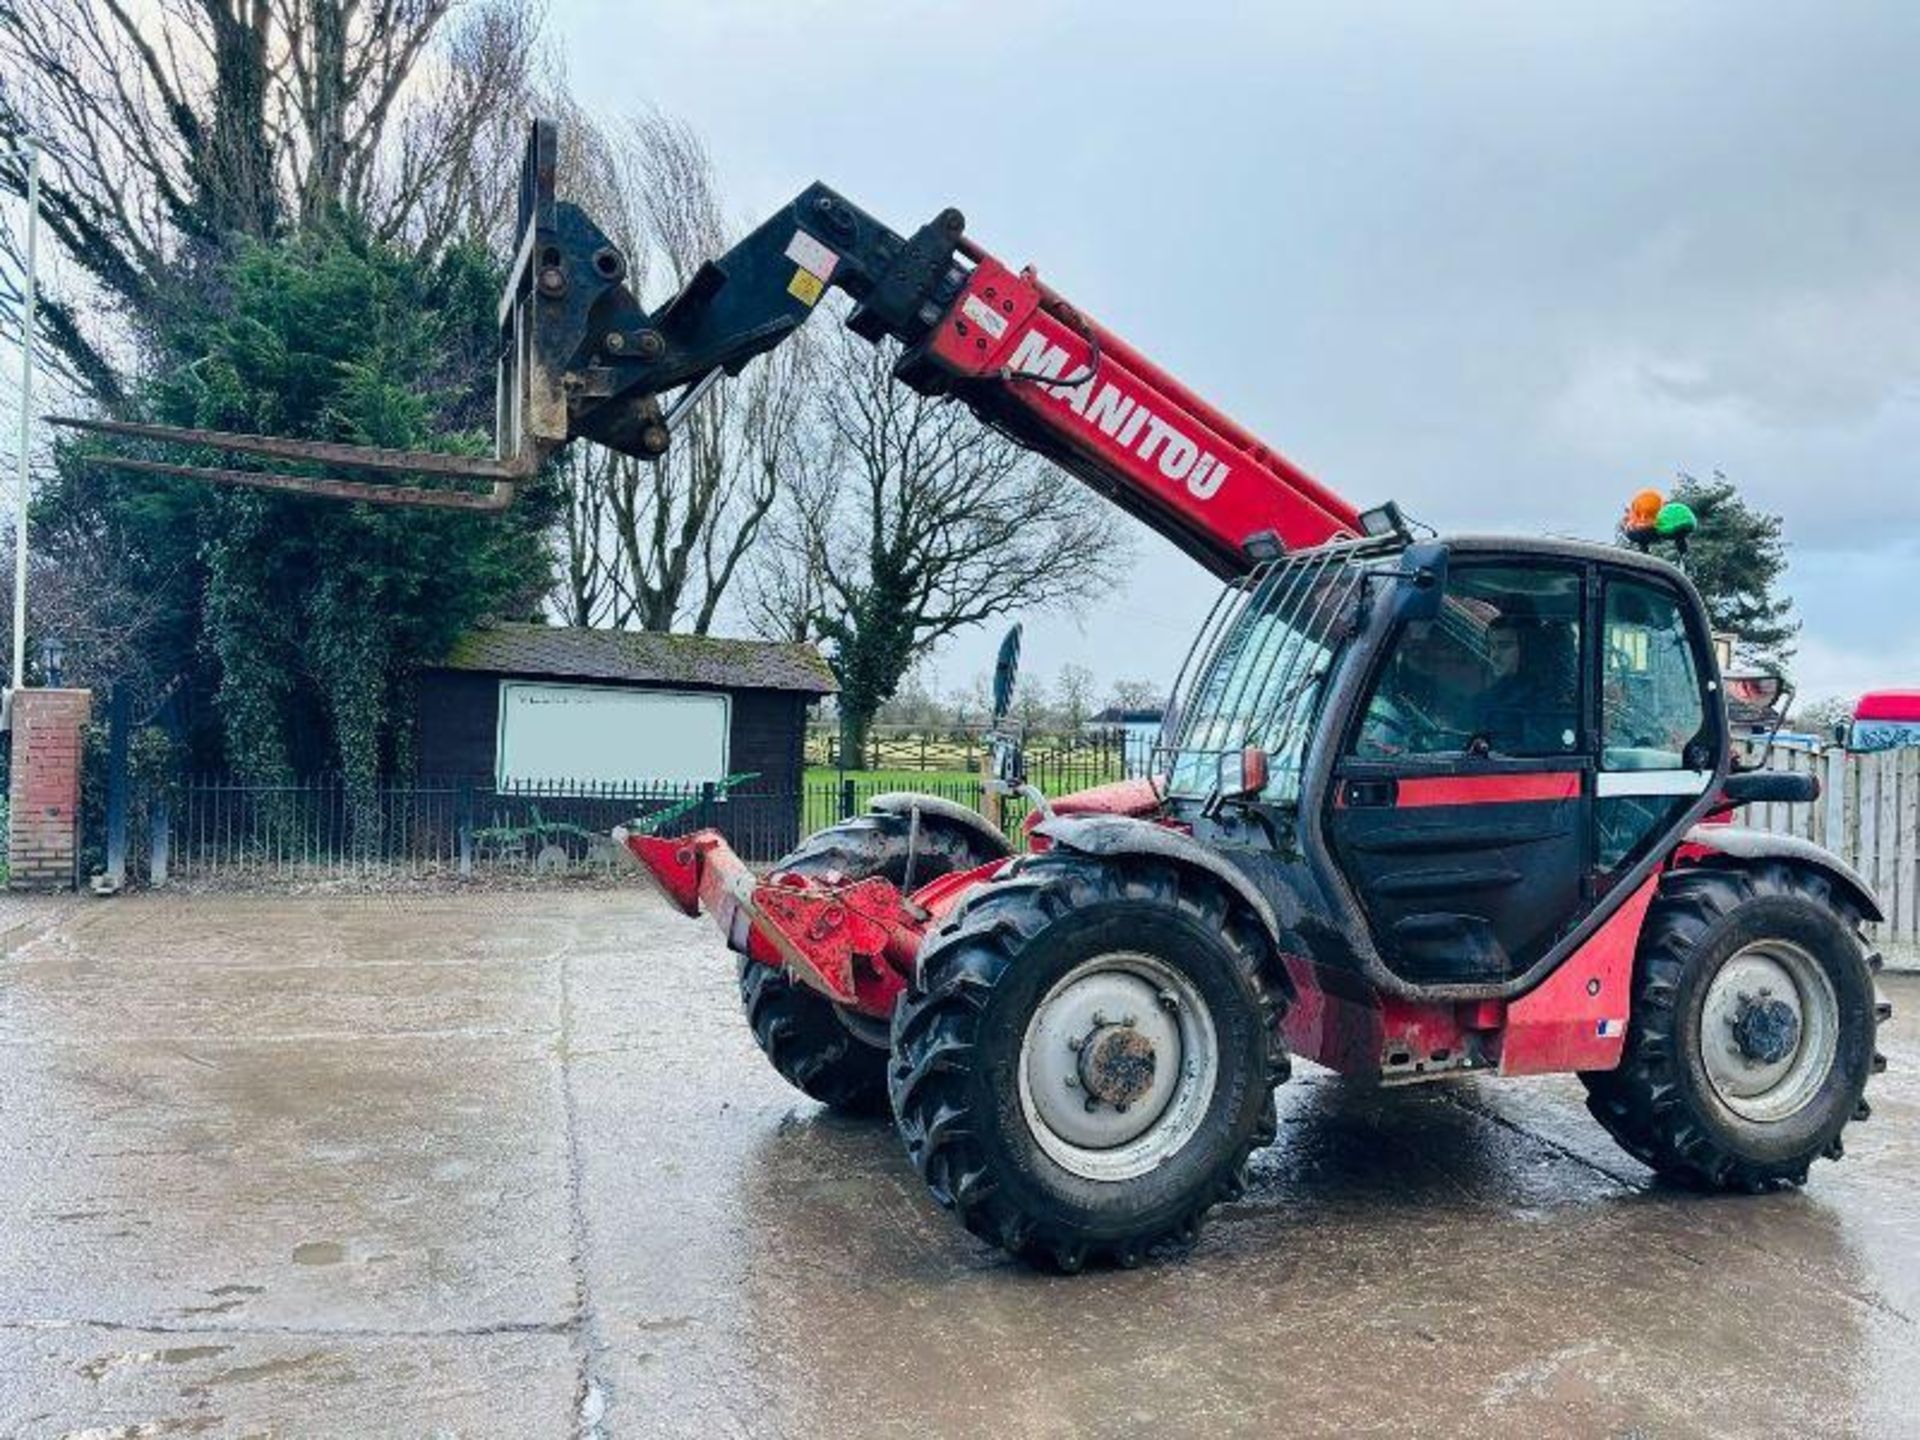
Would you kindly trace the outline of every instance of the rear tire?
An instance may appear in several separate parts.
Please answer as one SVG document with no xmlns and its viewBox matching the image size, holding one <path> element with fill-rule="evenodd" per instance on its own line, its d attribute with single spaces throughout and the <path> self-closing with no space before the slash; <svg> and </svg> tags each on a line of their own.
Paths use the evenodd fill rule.
<svg viewBox="0 0 1920 1440">
<path fill-rule="evenodd" d="M 874 1116 L 888 1113 L 886 1024 L 844 1009 L 782 970 L 741 956 L 737 973 L 742 1004 L 756 1042 L 782 1077 L 811 1098 L 843 1113 Z M 853 882 L 879 875 L 900 886 L 908 879 L 910 844 L 914 856 L 911 879 L 915 887 L 941 875 L 999 858 L 977 832 L 923 813 L 916 836 L 911 816 L 888 811 L 859 816 L 814 833 L 772 869 L 818 878 L 837 875 Z"/>
<path fill-rule="evenodd" d="M 1623 1148 L 1670 1180 L 1704 1189 L 1760 1191 L 1804 1183 L 1813 1159 L 1842 1157 L 1845 1125 L 1870 1113 L 1862 1095 L 1869 1076 L 1884 1063 L 1874 1050 L 1879 1004 L 1856 910 L 1818 871 L 1777 862 L 1751 867 L 1702 865 L 1666 876 L 1640 936 L 1627 1041 L 1619 1069 L 1583 1074 L 1590 1111 Z"/>
<path fill-rule="evenodd" d="M 974 1233 L 1035 1264 L 1069 1273 L 1096 1259 L 1134 1265 L 1157 1247 L 1191 1241 L 1208 1209 L 1244 1192 L 1249 1154 L 1276 1136 L 1273 1089 L 1288 1069 L 1278 1030 L 1279 1001 L 1263 974 L 1269 946 L 1261 923 L 1210 876 L 1141 858 L 1100 860 L 1050 851 L 973 893 L 922 952 L 919 982 L 895 1013 L 891 1086 L 896 1122 L 910 1158 L 935 1198 Z M 1120 1072 L 1086 1068 L 1096 1053 L 1121 1060 Z"/>
<path fill-rule="evenodd" d="M 809 987 L 793 980 L 783 970 L 740 956 L 737 974 L 742 1002 L 752 1035 L 778 1074 L 814 1100 L 842 1113 L 875 1116 L 887 1112 L 885 1073 L 887 1053 L 872 1046 L 842 1023 L 835 1005 Z"/>
</svg>

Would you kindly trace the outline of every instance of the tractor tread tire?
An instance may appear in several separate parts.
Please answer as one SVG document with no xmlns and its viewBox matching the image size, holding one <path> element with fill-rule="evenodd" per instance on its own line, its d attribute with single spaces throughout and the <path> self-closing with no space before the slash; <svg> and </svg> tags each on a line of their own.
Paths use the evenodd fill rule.
<svg viewBox="0 0 1920 1440">
<path fill-rule="evenodd" d="M 1097 1261 L 1132 1268 L 1152 1253 L 1191 1245 L 1205 1216 L 1216 1204 L 1243 1196 L 1251 1153 L 1275 1141 L 1277 1126 L 1273 1087 L 1288 1077 L 1288 1058 L 1278 1030 L 1286 999 L 1274 987 L 1264 926 L 1224 885 L 1194 869 L 1144 859 L 1097 860 L 1055 850 L 1023 860 L 1018 871 L 978 890 L 931 936 L 922 952 L 919 979 L 894 1012 L 891 1092 L 896 1124 L 913 1164 L 939 1205 L 953 1212 L 971 1233 L 1042 1269 L 1072 1274 Z M 979 1097 L 974 1087 L 982 1022 L 997 986 L 1022 963 L 1034 942 L 1059 921 L 1095 906 L 1122 900 L 1168 906 L 1217 935 L 1255 1009 L 1265 1049 L 1258 1102 L 1216 1164 L 1189 1189 L 1176 1214 L 1143 1233 L 1092 1239 L 1047 1207 L 1016 1200 L 977 1131 Z"/>
<path fill-rule="evenodd" d="M 795 1088 L 832 1109 L 859 1115 L 882 1115 L 887 1112 L 886 1053 L 861 1041 L 835 1016 L 833 1003 L 774 967 L 741 956 L 738 965 L 739 987 L 747 1021 L 757 1043 L 775 1070 Z"/>
<path fill-rule="evenodd" d="M 907 862 L 913 826 L 910 814 L 876 811 L 839 822 L 808 837 L 772 869 L 815 877 L 838 873 L 854 880 L 879 875 L 900 886 L 910 878 L 915 888 L 945 873 L 975 867 L 1011 853 L 1004 845 L 996 852 L 990 851 L 972 830 L 923 814 L 918 833 L 919 853 L 909 878 Z"/>
<path fill-rule="evenodd" d="M 781 969 L 742 957 L 737 970 L 741 1000 L 753 1037 L 778 1073 L 797 1089 L 830 1108 L 854 1115 L 881 1116 L 888 1114 L 887 1051 L 860 1038 L 840 1019 L 833 1002 Z M 849 819 L 810 836 L 772 869 L 818 878 L 836 875 L 855 881 L 879 875 L 899 885 L 906 875 L 911 823 L 909 815 L 878 812 Z M 913 879 L 916 885 L 958 868 L 970 868 L 994 858 L 968 829 L 923 815 Z"/>
<path fill-rule="evenodd" d="M 1814 1158 L 1841 1159 L 1843 1127 L 1871 1113 L 1861 1093 L 1869 1075 L 1885 1067 L 1873 1044 L 1876 1020 L 1889 1012 L 1874 990 L 1872 959 L 1861 931 L 1861 915 L 1849 897 L 1816 869 L 1778 862 L 1754 865 L 1703 864 L 1673 871 L 1665 877 L 1643 928 L 1636 957 L 1628 1033 L 1621 1063 L 1615 1070 L 1582 1073 L 1589 1111 L 1623 1149 L 1667 1179 L 1696 1189 L 1756 1193 L 1804 1184 Z M 1839 965 L 1859 967 L 1854 980 L 1865 996 L 1865 1043 L 1848 1046 L 1844 996 L 1834 1074 L 1839 1083 L 1826 1104 L 1827 1116 L 1792 1152 L 1759 1157 L 1729 1141 L 1741 1122 L 1717 1114 L 1700 1095 L 1703 1082 L 1692 1075 L 1682 1036 L 1692 1032 L 1681 1008 L 1707 981 L 1690 973 L 1695 958 L 1723 943 L 1734 916 L 1756 903 L 1785 900 L 1816 908 L 1839 923 L 1834 943 Z"/>
</svg>

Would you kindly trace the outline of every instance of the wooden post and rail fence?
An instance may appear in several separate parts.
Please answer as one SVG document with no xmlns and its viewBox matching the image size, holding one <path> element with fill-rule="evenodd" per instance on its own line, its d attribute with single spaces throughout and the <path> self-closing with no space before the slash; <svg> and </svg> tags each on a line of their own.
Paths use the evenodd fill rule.
<svg viewBox="0 0 1920 1440">
<path fill-rule="evenodd" d="M 1868 930 L 1891 964 L 1920 967 L 1920 747 L 1861 754 L 1834 748 L 1821 753 L 1777 749 L 1768 762 L 1768 769 L 1817 775 L 1823 791 L 1812 805 L 1769 804 L 1748 806 L 1736 820 L 1751 827 L 1802 837 L 1831 850 L 1860 873 L 1876 895 L 1888 919 Z"/>
</svg>

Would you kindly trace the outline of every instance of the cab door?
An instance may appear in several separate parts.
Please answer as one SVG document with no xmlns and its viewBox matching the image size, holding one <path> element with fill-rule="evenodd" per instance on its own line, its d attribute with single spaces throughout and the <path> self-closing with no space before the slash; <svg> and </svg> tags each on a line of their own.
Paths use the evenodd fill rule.
<svg viewBox="0 0 1920 1440">
<path fill-rule="evenodd" d="M 1435 615 L 1403 620 L 1391 637 L 1337 763 L 1327 823 L 1330 844 L 1388 968 L 1414 984 L 1490 984 L 1512 979 L 1538 960 L 1587 912 L 1595 751 L 1590 714 L 1589 583 L 1585 566 L 1520 560 L 1470 560 L 1456 555 Z"/>
<path fill-rule="evenodd" d="M 1723 710 L 1706 657 L 1710 642 L 1694 606 L 1674 584 L 1652 574 L 1602 571 L 1600 618 L 1599 764 L 1594 812 L 1596 885 L 1609 889 L 1652 852 L 1667 847 L 1714 780 L 1723 741 L 1720 720 Z"/>
</svg>

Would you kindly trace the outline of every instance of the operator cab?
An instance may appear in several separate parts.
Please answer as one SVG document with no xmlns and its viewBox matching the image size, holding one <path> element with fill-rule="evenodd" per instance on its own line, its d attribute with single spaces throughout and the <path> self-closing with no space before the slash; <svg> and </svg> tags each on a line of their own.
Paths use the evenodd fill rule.
<svg viewBox="0 0 1920 1440">
<path fill-rule="evenodd" d="M 1693 587 L 1676 568 L 1623 549 L 1567 542 L 1466 538 L 1442 542 L 1367 541 L 1322 547 L 1271 562 L 1228 589 L 1183 670 L 1161 745 L 1169 809 L 1246 869 L 1298 896 L 1309 934 L 1333 938 L 1331 959 L 1404 993 L 1494 996 L 1518 993 L 1606 916 L 1709 805 L 1727 766 L 1726 726 L 1706 614 Z"/>
</svg>

